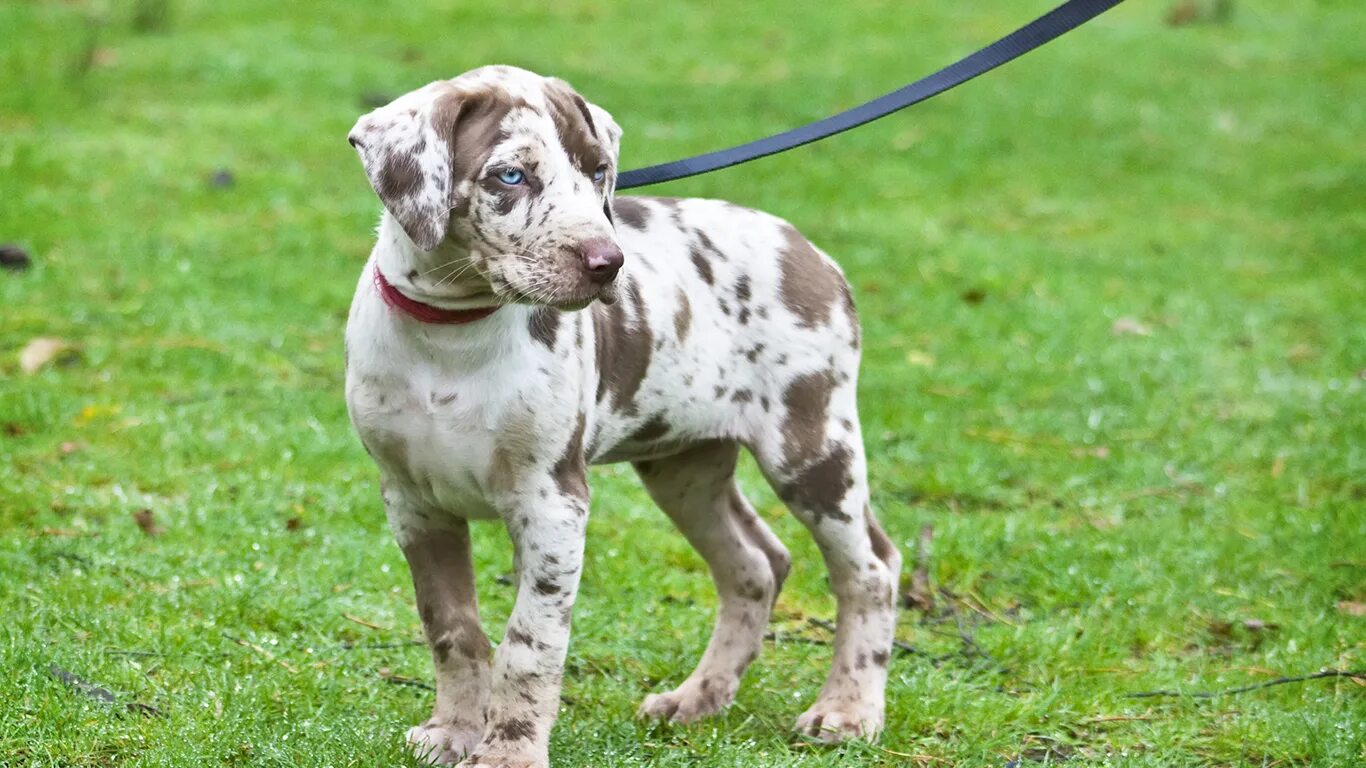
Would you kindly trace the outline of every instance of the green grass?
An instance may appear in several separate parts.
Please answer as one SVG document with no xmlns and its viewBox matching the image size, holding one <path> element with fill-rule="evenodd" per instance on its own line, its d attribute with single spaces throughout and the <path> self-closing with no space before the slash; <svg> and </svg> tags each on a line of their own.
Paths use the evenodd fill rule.
<svg viewBox="0 0 1366 768">
<path fill-rule="evenodd" d="M 1169 27 L 1166 3 L 1128 3 L 1061 41 L 913 111 L 792 154 L 667 187 L 660 193 L 723 197 L 788 217 L 844 264 L 854 284 L 867 331 L 861 397 L 877 507 L 911 561 L 921 525 L 935 527 L 928 574 L 943 593 L 936 613 L 904 612 L 899 636 L 927 653 L 893 661 L 887 733 L 878 747 L 819 748 L 791 742 L 785 728 L 817 692 L 830 652 L 809 620 L 834 614 L 812 544 L 748 467 L 742 482 L 797 557 L 768 647 L 725 716 L 693 727 L 643 726 L 631 714 L 644 694 L 681 680 L 704 645 L 715 601 L 703 566 L 622 466 L 594 470 L 594 512 L 553 761 L 558 766 L 998 765 L 1346 765 L 1366 759 L 1366 686 L 1341 677 L 1207 699 L 1126 697 L 1143 689 L 1214 690 L 1321 670 L 1366 668 L 1366 620 L 1348 609 L 1366 600 L 1366 154 L 1366 6 L 1344 0 L 1243 0 L 1228 20 Z M 412 3 L 0 2 L 0 238 L 31 250 L 35 268 L 0 280 L 0 765 L 406 765 L 401 732 L 428 713 L 430 692 L 389 681 L 431 675 L 424 647 L 344 648 L 420 637 L 405 566 L 385 527 L 374 470 L 353 436 L 342 404 L 342 326 L 379 207 L 345 138 L 367 95 L 391 95 L 486 62 L 513 63 L 567 78 L 626 127 L 624 167 L 675 158 L 793 126 L 903 84 L 1040 14 L 1052 1 L 651 4 L 585 0 Z M 510 551 L 501 529 L 479 526 L 476 543 L 487 627 L 496 637 L 510 606 Z M 53 664 L 165 712 L 161 718 L 121 713 L 52 678 Z M 17 354 L 37 336 L 60 337 L 79 347 L 76 358 L 23 376 Z M 145 536 L 132 516 L 149 508 L 165 533 Z M 1114 333 L 1121 317 L 1139 321 L 1149 335 Z M 230 187 L 208 183 L 218 168 L 232 172 Z"/>
</svg>

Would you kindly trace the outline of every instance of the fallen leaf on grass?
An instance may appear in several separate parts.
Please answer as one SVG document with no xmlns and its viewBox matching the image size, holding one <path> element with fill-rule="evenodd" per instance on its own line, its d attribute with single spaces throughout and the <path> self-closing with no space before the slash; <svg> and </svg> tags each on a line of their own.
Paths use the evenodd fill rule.
<svg viewBox="0 0 1366 768">
<path fill-rule="evenodd" d="M 1211 621 L 1208 626 L 1209 633 L 1219 637 L 1227 638 L 1232 636 L 1234 628 L 1239 625 L 1250 632 L 1270 631 L 1279 629 L 1279 624 L 1267 622 L 1259 619 L 1253 618 L 1243 620 L 1237 623 L 1219 620 Z"/>
<path fill-rule="evenodd" d="M 1126 335 L 1147 336 L 1151 336 L 1151 330 L 1141 322 L 1135 318 L 1131 317 L 1121 317 L 1114 321 L 1111 328 L 1111 333 L 1117 336 Z"/>
<path fill-rule="evenodd" d="M 97 419 L 114 416 L 118 414 L 122 411 L 122 406 L 118 405 L 110 405 L 92 404 L 84 407 L 77 415 L 73 422 L 77 426 L 84 426 Z"/>
<path fill-rule="evenodd" d="M 64 340 L 52 337 L 36 337 L 28 342 L 20 352 L 19 361 L 21 371 L 27 375 L 31 375 L 50 363 L 66 364 L 76 359 L 76 353 L 73 347 Z"/>
<path fill-rule="evenodd" d="M 388 631 L 389 628 L 374 623 L 353 615 L 344 613 L 343 617 L 348 620 L 361 625 L 375 630 Z"/>
<path fill-rule="evenodd" d="M 1366 616 L 1366 603 L 1356 601 L 1344 600 L 1337 603 L 1337 608 L 1339 612 L 1356 617 Z"/>
<path fill-rule="evenodd" d="M 986 292 L 980 288 L 972 288 L 963 292 L 960 296 L 963 301 L 971 305 L 977 305 L 982 303 L 986 297 Z"/>
<path fill-rule="evenodd" d="M 925 368 L 932 368 L 935 363 L 935 358 L 929 353 L 919 350 L 912 350 L 906 354 L 906 362 L 912 365 Z"/>
<path fill-rule="evenodd" d="M 159 536 L 164 530 L 156 523 L 152 510 L 147 508 L 137 510 L 133 514 L 133 518 L 135 522 L 145 535 L 151 537 Z"/>
<path fill-rule="evenodd" d="M 1181 0 L 1170 8 L 1166 16 L 1165 20 L 1168 25 L 1174 27 L 1183 26 L 1197 20 L 1200 15 L 1198 5 L 1192 0 Z"/>
<path fill-rule="evenodd" d="M 297 517 L 291 517 L 286 521 L 285 526 L 286 530 L 292 532 L 300 530 L 303 524 L 301 519 Z"/>
<path fill-rule="evenodd" d="M 1303 343 L 1298 343 L 1291 346 L 1286 352 L 1286 359 L 1292 362 L 1302 362 L 1311 358 L 1314 356 L 1314 350 L 1310 345 Z"/>
</svg>

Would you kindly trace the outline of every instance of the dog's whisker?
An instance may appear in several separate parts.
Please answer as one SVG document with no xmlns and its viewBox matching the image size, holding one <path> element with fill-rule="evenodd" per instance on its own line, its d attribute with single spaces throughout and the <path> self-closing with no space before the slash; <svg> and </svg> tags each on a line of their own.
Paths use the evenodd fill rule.
<svg viewBox="0 0 1366 768">
<path fill-rule="evenodd" d="M 421 276 L 426 276 L 438 270 L 457 264 L 461 261 L 469 257 L 458 257 L 454 259 L 431 268 L 421 273 Z"/>
</svg>

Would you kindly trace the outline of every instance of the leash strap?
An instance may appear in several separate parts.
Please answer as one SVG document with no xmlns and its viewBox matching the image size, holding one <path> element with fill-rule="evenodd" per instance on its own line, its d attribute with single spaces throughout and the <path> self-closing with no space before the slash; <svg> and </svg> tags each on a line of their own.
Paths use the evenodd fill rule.
<svg viewBox="0 0 1366 768">
<path fill-rule="evenodd" d="M 869 102 L 815 122 L 781 133 L 733 147 L 679 160 L 624 172 L 618 178 L 615 189 L 622 190 L 680 179 L 721 169 L 795 148 L 852 129 L 923 101 L 998 67 L 1063 35 L 1118 4 L 1124 0 L 1069 0 L 1060 6 L 1007 36 L 928 76 Z"/>
</svg>

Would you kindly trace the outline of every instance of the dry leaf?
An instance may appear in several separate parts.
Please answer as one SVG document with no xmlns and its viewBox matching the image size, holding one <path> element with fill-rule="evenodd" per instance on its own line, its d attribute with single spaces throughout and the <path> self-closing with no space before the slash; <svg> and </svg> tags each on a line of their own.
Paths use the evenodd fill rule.
<svg viewBox="0 0 1366 768">
<path fill-rule="evenodd" d="M 1286 460 L 1284 455 L 1277 455 L 1274 460 L 1270 470 L 1270 474 L 1273 479 L 1281 477 L 1284 472 L 1286 464 Z"/>
<path fill-rule="evenodd" d="M 19 357 L 20 368 L 24 374 L 31 375 L 50 363 L 70 356 L 63 354 L 72 350 L 71 345 L 62 339 L 50 337 L 35 337 L 21 351 Z"/>
<path fill-rule="evenodd" d="M 920 350 L 913 350 L 907 353 L 906 358 L 907 363 L 920 367 L 927 368 L 933 368 L 936 359 L 930 354 Z"/>
<path fill-rule="evenodd" d="M 1126 335 L 1151 336 L 1151 330 L 1141 322 L 1135 318 L 1126 316 L 1116 319 L 1112 325 L 1111 332 L 1114 335 Z"/>
<path fill-rule="evenodd" d="M 1198 6 L 1193 0 L 1181 0 L 1170 8 L 1166 16 L 1166 23 L 1170 26 L 1176 27 L 1183 26 L 1197 20 L 1200 14 Z"/>
<path fill-rule="evenodd" d="M 107 48 L 96 48 L 90 55 L 90 62 L 93 67 L 102 68 L 106 68 L 116 66 L 120 60 L 117 51 Z"/>
<path fill-rule="evenodd" d="M 1301 362 L 1312 358 L 1314 354 L 1314 350 L 1310 345 L 1303 343 L 1298 343 L 1291 346 L 1286 352 L 1286 358 L 1292 362 Z"/>
<path fill-rule="evenodd" d="M 1339 612 L 1356 617 L 1366 616 L 1366 603 L 1356 601 L 1344 600 L 1337 603 L 1337 608 Z"/>
<path fill-rule="evenodd" d="M 972 288 L 965 291 L 961 295 L 961 299 L 966 303 L 973 305 L 977 305 L 983 302 L 986 297 L 986 292 L 980 288 Z"/>
<path fill-rule="evenodd" d="M 133 517 L 135 522 L 145 535 L 152 537 L 158 536 L 162 533 L 162 529 L 156 522 L 152 510 L 144 508 L 134 512 Z"/>
<path fill-rule="evenodd" d="M 84 407 L 77 415 L 73 422 L 76 426 L 84 426 L 97 419 L 114 416 L 121 412 L 123 406 L 119 405 L 92 404 Z"/>
</svg>

